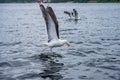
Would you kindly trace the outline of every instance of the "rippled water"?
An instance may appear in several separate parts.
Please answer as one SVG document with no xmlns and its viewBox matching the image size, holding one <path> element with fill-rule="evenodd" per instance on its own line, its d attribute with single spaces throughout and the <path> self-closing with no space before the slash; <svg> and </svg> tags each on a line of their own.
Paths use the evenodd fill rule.
<svg viewBox="0 0 120 80">
<path fill-rule="evenodd" d="M 51 6 L 52 6 L 58 18 L 60 29 L 61 38 L 66 39 L 71 42 L 71 47 L 64 46 L 59 48 L 55 48 L 53 53 L 50 52 L 49 49 L 43 52 L 40 51 L 44 48 L 42 45 L 43 42 L 47 41 L 47 36 L 45 30 L 45 23 L 38 5 L 37 3 L 25 4 L 17 4 L 13 3 L 11 4 L 0 4 L 0 80 L 120 80 L 120 4 L 114 3 L 105 4 L 101 3 L 100 4 L 92 3 L 83 4 L 73 3 L 67 3 L 49 4 Z M 73 20 L 69 20 L 69 17 L 62 12 L 65 10 L 71 11 L 74 7 L 79 13 L 79 19 L 77 22 Z M 47 6 L 48 4 L 44 4 Z"/>
</svg>

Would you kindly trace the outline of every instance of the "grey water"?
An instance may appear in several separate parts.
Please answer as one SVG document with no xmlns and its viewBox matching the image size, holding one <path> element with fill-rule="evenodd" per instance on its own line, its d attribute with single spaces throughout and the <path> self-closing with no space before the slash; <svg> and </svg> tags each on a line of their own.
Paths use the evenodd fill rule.
<svg viewBox="0 0 120 80">
<path fill-rule="evenodd" d="M 42 44 L 47 41 L 47 37 L 45 23 L 41 12 L 38 3 L 24 3 L 26 4 L 18 3 L 12 3 L 8 4 L 0 4 L 0 80 L 120 80 L 120 4 L 118 3 L 56 3 L 43 4 L 46 6 L 50 5 L 53 9 L 57 17 L 59 23 L 60 37 L 67 40 L 71 43 L 70 47 L 65 46 L 53 49 L 53 53 L 48 49 L 42 52 L 43 47 Z M 79 20 L 75 21 L 68 16 L 63 13 L 65 11 L 71 11 L 75 8 L 78 12 Z"/>
</svg>

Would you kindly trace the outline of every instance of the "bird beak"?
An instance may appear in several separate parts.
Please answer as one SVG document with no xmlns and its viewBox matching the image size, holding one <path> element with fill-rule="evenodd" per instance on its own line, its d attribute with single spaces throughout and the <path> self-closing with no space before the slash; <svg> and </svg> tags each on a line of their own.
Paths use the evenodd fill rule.
<svg viewBox="0 0 120 80">
<path fill-rule="evenodd" d="M 71 46 L 69 42 L 66 42 L 66 44 L 69 48 Z"/>
</svg>

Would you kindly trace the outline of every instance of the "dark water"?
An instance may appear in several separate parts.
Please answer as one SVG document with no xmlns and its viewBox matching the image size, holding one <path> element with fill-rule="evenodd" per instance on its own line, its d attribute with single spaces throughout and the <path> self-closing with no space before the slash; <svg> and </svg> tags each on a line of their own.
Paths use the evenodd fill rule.
<svg viewBox="0 0 120 80">
<path fill-rule="evenodd" d="M 71 42 L 71 47 L 64 46 L 59 48 L 53 49 L 54 53 L 49 53 L 49 49 L 43 52 L 40 51 L 43 49 L 42 44 L 43 42 L 47 41 L 47 36 L 45 30 L 45 23 L 40 11 L 39 7 L 37 3 L 25 4 L 18 4 L 12 3 L 14 4 L 0 4 L 0 80 L 120 80 L 120 4 L 114 3 L 105 4 L 101 3 L 102 4 L 91 3 L 85 4 L 71 3 L 49 4 L 51 6 L 52 6 L 58 18 L 60 29 L 61 38 L 66 39 Z M 73 20 L 69 20 L 69 17 L 62 12 L 65 10 L 71 11 L 74 7 L 79 13 L 79 19 L 77 22 Z M 48 4 L 44 4 L 47 6 Z"/>
</svg>

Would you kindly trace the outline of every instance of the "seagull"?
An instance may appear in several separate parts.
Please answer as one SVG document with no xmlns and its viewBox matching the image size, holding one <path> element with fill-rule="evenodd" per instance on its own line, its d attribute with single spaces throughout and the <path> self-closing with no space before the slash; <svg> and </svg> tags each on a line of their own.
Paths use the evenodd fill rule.
<svg viewBox="0 0 120 80">
<path fill-rule="evenodd" d="M 78 20 L 78 13 L 76 9 L 73 9 L 73 12 L 64 11 L 65 14 L 69 15 L 70 19 L 71 19 L 72 16 L 75 20 Z"/>
<path fill-rule="evenodd" d="M 60 47 L 64 45 L 65 43 L 69 48 L 70 44 L 67 40 L 64 40 L 60 39 L 59 32 L 59 27 L 57 19 L 55 14 L 52 8 L 53 7 L 47 6 L 47 8 L 43 7 L 45 6 L 41 4 L 39 5 L 44 19 L 46 24 L 47 33 L 48 37 L 48 42 L 44 43 L 45 46 L 47 46 L 44 50 L 48 48 L 50 48 L 50 49 L 52 53 L 52 48 L 56 47 Z"/>
<path fill-rule="evenodd" d="M 72 16 L 73 14 L 73 18 L 74 16 L 76 21 L 78 18 L 78 13 L 76 9 L 73 9 Z"/>
</svg>

